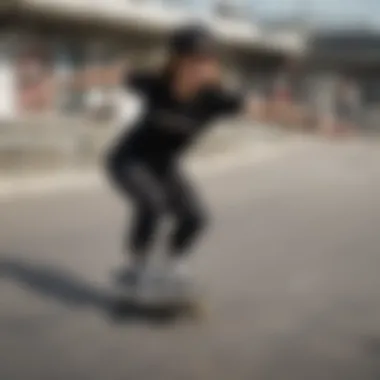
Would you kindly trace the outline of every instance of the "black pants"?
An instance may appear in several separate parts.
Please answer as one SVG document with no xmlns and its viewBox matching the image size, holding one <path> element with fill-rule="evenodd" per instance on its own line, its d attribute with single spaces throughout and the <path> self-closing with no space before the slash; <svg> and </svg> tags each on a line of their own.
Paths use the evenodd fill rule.
<svg viewBox="0 0 380 380">
<path fill-rule="evenodd" d="M 127 236 L 127 245 L 131 253 L 140 257 L 146 256 L 150 251 L 155 240 L 160 222 L 167 216 L 171 217 L 173 221 L 173 229 L 168 242 L 169 253 L 174 256 L 181 256 L 188 252 L 190 248 L 205 227 L 206 223 L 205 212 L 190 183 L 183 177 L 183 173 L 172 163 L 160 163 L 156 161 L 140 158 L 135 155 L 119 155 L 112 156 L 109 162 L 109 173 L 113 181 L 122 193 L 132 200 L 134 211 L 132 227 Z"/>
</svg>

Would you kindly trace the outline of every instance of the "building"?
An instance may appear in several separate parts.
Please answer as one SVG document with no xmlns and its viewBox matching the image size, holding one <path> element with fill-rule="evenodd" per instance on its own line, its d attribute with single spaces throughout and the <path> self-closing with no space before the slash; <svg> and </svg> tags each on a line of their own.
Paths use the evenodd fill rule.
<svg viewBox="0 0 380 380">
<path fill-rule="evenodd" d="M 162 49 L 165 38 L 172 29 L 181 24 L 202 20 L 214 30 L 224 49 L 224 61 L 232 79 L 247 83 L 260 83 L 264 88 L 270 78 L 274 77 L 287 59 L 302 54 L 305 42 L 300 34 L 281 31 L 264 33 L 258 26 L 243 17 L 244 12 L 235 12 L 233 4 L 223 4 L 207 1 L 171 0 L 2 0 L 0 11 L 1 24 L 0 45 L 1 52 L 0 71 L 0 118 L 17 118 L 24 115 L 50 113 L 80 114 L 92 108 L 102 108 L 105 118 L 112 114 L 110 96 L 115 90 L 115 77 L 119 72 L 121 60 L 126 56 L 135 65 L 153 64 L 162 57 Z"/>
<path fill-rule="evenodd" d="M 325 30 L 321 32 L 316 32 L 310 39 L 307 51 L 307 66 L 310 78 L 314 78 L 314 83 L 318 83 L 313 92 L 323 103 L 325 108 L 338 115 L 347 95 L 352 105 L 353 110 L 352 114 L 353 122 L 362 128 L 369 127 L 377 128 L 377 120 L 379 116 L 378 107 L 380 103 L 380 55 L 378 48 L 380 41 L 380 34 L 375 31 L 360 29 L 345 29 L 343 30 Z"/>
</svg>

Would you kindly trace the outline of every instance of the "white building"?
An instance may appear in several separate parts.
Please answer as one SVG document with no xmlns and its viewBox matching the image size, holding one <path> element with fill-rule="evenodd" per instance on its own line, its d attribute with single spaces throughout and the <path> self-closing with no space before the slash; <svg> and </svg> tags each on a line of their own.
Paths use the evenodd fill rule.
<svg viewBox="0 0 380 380">
<path fill-rule="evenodd" d="M 286 58 L 302 54 L 305 44 L 302 36 L 292 33 L 279 32 L 273 33 L 264 32 L 256 25 L 244 17 L 245 2 L 222 2 L 199 0 L 9 0 L 1 0 L 0 17 L 3 27 L 0 33 L 0 100 L 0 118 L 18 117 L 25 112 L 39 113 L 46 109 L 58 111 L 76 112 L 83 108 L 86 96 L 94 93 L 94 88 L 102 87 L 102 91 L 110 91 L 105 81 L 100 85 L 93 83 L 85 85 L 69 79 L 79 72 L 101 69 L 94 77 L 99 79 L 118 57 L 124 52 L 139 65 L 149 62 L 154 58 L 146 53 L 159 54 L 166 35 L 176 26 L 199 20 L 209 24 L 225 48 L 225 63 L 233 72 L 242 74 L 245 80 L 272 75 Z"/>
</svg>

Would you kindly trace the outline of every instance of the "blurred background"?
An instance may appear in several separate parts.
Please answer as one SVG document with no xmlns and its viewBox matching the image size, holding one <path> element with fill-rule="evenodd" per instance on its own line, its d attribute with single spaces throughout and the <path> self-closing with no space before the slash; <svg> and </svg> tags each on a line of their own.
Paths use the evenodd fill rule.
<svg viewBox="0 0 380 380">
<path fill-rule="evenodd" d="M 380 376 L 380 241 L 378 230 L 380 223 L 380 151 L 378 146 L 380 103 L 380 1 L 374 0 L 0 0 L 0 378 L 6 380 L 162 379 L 353 380 L 377 380 Z M 194 259 L 209 294 L 210 322 L 161 328 L 135 316 L 119 322 L 109 316 L 110 272 L 123 264 L 121 237 L 126 217 L 124 207 L 104 185 L 103 174 L 99 175 L 103 153 L 120 129 L 122 117 L 135 111 L 127 105 L 121 86 L 124 67 L 156 67 L 163 61 L 166 38 L 176 26 L 200 20 L 210 26 L 221 43 L 227 80 L 253 94 L 258 104 L 252 120 L 224 120 L 190 156 L 189 169 L 206 195 L 217 225 Z"/>
<path fill-rule="evenodd" d="M 295 129 L 333 134 L 351 131 L 362 133 L 376 131 L 376 124 L 379 92 L 377 70 L 379 58 L 377 54 L 378 41 L 376 13 L 376 4 L 370 0 L 360 2 L 353 0 L 343 8 L 338 0 L 334 2 L 308 0 L 252 1 L 131 0 L 89 1 L 8 0 L 1 3 L 0 117 L 2 137 L 1 146 L 9 161 L 17 160 L 13 153 L 33 128 L 41 129 L 46 123 L 50 132 L 60 126 L 67 132 L 74 123 L 89 127 L 86 133 L 95 134 L 115 123 L 118 113 L 118 102 L 123 64 L 128 63 L 138 67 L 159 65 L 163 58 L 163 44 L 168 33 L 177 25 L 200 19 L 211 25 L 224 47 L 224 63 L 230 79 L 255 94 L 259 105 L 257 119 Z M 42 141 L 34 142 L 35 131 L 30 136 L 31 144 L 44 145 Z"/>
</svg>

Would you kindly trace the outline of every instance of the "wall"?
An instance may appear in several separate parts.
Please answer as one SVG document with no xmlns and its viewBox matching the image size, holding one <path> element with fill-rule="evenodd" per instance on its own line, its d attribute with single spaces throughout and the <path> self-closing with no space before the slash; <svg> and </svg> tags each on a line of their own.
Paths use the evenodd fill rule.
<svg viewBox="0 0 380 380">
<path fill-rule="evenodd" d="M 15 88 L 15 77 L 14 68 L 12 64 L 12 53 L 10 45 L 11 42 L 7 35 L 2 35 L 0 38 L 0 122 L 11 120 L 13 119 L 17 111 L 16 109 Z"/>
</svg>

